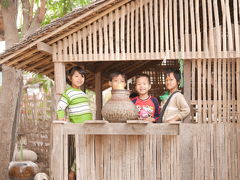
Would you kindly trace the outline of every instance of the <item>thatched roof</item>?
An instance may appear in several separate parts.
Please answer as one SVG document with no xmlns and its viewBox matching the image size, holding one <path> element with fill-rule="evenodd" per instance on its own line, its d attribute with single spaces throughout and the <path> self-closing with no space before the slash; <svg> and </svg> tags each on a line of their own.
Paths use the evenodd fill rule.
<svg viewBox="0 0 240 180">
<path fill-rule="evenodd" d="M 14 55 L 17 51 L 27 46 L 29 48 L 37 44 L 29 45 L 35 42 L 41 38 L 42 42 L 48 43 L 49 42 L 58 36 L 66 32 L 93 17 L 97 14 L 112 6 L 122 0 L 98 0 L 82 8 L 78 8 L 69 13 L 63 17 L 57 19 L 53 21 L 49 24 L 43 27 L 42 27 L 38 30 L 12 47 L 8 49 L 3 53 L 1 54 L 0 59 L 4 59 L 10 55 Z M 87 15 L 75 22 L 74 19 L 84 14 L 85 14 Z M 61 26 L 66 24 L 70 24 L 63 29 L 61 29 Z M 96 7 L 102 7 L 96 10 L 95 9 Z M 113 2 L 109 4 L 106 3 L 109 2 Z M 103 6 L 103 5 L 107 4 L 107 6 Z M 90 12 L 90 14 L 86 14 L 88 13 L 86 12 Z"/>
</svg>

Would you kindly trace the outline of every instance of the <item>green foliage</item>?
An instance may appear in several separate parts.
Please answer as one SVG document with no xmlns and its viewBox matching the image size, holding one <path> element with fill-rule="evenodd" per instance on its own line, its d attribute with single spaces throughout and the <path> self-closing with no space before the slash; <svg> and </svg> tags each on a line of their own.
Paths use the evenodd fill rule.
<svg viewBox="0 0 240 180">
<path fill-rule="evenodd" d="M 7 8 L 9 5 L 9 0 L 1 0 L 1 6 L 5 8 Z"/>
<path fill-rule="evenodd" d="M 44 88 L 42 89 L 46 92 L 50 91 L 49 90 L 53 85 L 53 80 L 52 80 L 46 76 L 41 74 L 32 74 L 32 77 L 27 81 L 27 85 L 30 85 L 39 84 L 39 88 Z"/>
<path fill-rule="evenodd" d="M 42 23 L 42 25 L 48 24 L 52 21 L 51 20 L 61 17 L 70 12 L 75 8 L 78 7 L 82 7 L 89 4 L 92 1 L 90 0 L 74 0 L 76 1 L 68 0 L 49 0 L 46 5 L 47 11 L 45 17 L 45 19 Z"/>
</svg>

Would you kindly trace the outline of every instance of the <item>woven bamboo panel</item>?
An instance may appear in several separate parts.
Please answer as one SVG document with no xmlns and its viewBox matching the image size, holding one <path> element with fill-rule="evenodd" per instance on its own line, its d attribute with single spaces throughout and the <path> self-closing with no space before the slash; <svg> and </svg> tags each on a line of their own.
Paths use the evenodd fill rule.
<svg viewBox="0 0 240 180">
<path fill-rule="evenodd" d="M 239 142 L 240 133 L 239 128 L 240 128 L 239 124 L 231 123 L 223 123 L 221 124 L 209 124 L 195 125 L 199 128 L 196 128 L 195 134 L 193 137 L 193 175 L 192 180 L 199 180 L 205 179 L 209 180 L 211 179 L 222 180 L 235 180 L 240 179 L 239 167 L 240 165 L 240 140 Z"/>
<path fill-rule="evenodd" d="M 239 77 L 239 59 L 202 59 L 204 60 L 199 59 L 197 60 L 193 60 L 191 64 L 191 80 L 192 78 L 191 87 L 191 99 L 192 105 L 196 110 L 193 115 L 196 121 L 200 123 L 225 122 L 239 122 L 239 117 L 240 113 L 239 108 L 239 86 L 240 82 Z"/>
<path fill-rule="evenodd" d="M 208 1 L 204 0 L 196 1 L 189 1 L 183 0 L 179 1 L 165 0 L 147 0 L 137 1 L 135 0 L 122 5 L 105 15 L 86 25 L 76 32 L 61 39 L 53 45 L 55 56 L 53 60 L 57 62 L 92 61 L 125 60 L 156 60 L 165 58 L 170 59 L 186 58 L 187 59 L 212 58 L 228 58 L 239 57 L 240 48 L 239 47 L 240 38 L 239 34 L 239 19 L 238 14 L 239 12 L 237 0 L 230 1 L 226 0 L 218 1 Z"/>
</svg>

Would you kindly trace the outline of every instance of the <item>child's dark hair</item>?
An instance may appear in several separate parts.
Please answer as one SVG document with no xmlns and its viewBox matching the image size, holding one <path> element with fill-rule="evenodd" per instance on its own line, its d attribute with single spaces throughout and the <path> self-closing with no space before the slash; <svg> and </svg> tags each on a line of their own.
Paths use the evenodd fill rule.
<svg viewBox="0 0 240 180">
<path fill-rule="evenodd" d="M 127 82 L 127 78 L 125 74 L 122 72 L 114 72 L 110 73 L 109 77 L 109 81 L 112 81 L 114 77 L 116 77 L 120 75 L 124 78 L 125 82 Z"/>
<path fill-rule="evenodd" d="M 79 66 L 75 66 L 73 67 L 67 71 L 66 76 L 67 83 L 70 85 L 72 85 L 71 81 L 69 79 L 70 76 L 71 78 L 76 71 L 84 77 L 86 78 L 86 71 L 80 67 Z"/>
<path fill-rule="evenodd" d="M 150 80 L 150 76 L 147 74 L 141 73 L 143 74 L 139 74 L 136 76 L 136 80 L 141 77 L 146 77 L 148 80 L 149 84 L 151 84 Z"/>
<path fill-rule="evenodd" d="M 167 69 L 166 74 L 166 76 L 169 76 L 171 72 L 172 73 L 173 73 L 174 76 L 178 83 L 179 83 L 181 79 L 181 75 L 179 70 L 177 69 Z"/>
</svg>

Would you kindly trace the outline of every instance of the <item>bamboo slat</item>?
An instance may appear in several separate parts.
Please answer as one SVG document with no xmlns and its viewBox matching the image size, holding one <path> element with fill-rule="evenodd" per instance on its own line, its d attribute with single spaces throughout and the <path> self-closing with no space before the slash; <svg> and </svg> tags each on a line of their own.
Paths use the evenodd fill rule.
<svg viewBox="0 0 240 180">
<path fill-rule="evenodd" d="M 72 61 L 73 61 L 73 46 L 72 48 L 73 45 L 72 36 L 71 34 L 68 38 L 68 46 L 69 50 L 68 48 L 69 54 L 68 52 L 69 56 L 69 60 Z"/>
<path fill-rule="evenodd" d="M 74 33 L 73 36 L 73 57 L 74 61 L 77 61 L 78 60 L 77 47 L 77 33 Z"/>
<path fill-rule="evenodd" d="M 217 84 L 218 84 L 217 88 L 218 92 L 217 91 L 218 95 L 217 98 L 219 99 L 217 100 L 222 100 L 222 80 L 221 82 L 222 76 L 222 61 L 223 60 L 219 59 L 217 61 L 217 70 L 218 68 L 217 73 L 218 79 Z M 218 101 L 218 112 L 217 110 L 218 116 L 218 121 L 221 122 L 222 120 L 222 101 Z"/>
<path fill-rule="evenodd" d="M 170 47 L 169 49 L 171 53 L 174 52 L 174 48 L 173 37 L 174 36 L 173 33 L 173 16 L 172 18 L 173 14 L 173 7 L 172 9 L 173 5 L 172 0 L 169 0 L 169 43 Z"/>
<path fill-rule="evenodd" d="M 192 47 L 191 52 L 192 50 L 193 54 L 192 56 L 195 57 L 194 53 L 196 52 L 196 37 L 195 22 L 195 17 L 194 12 L 196 11 L 194 7 L 194 1 L 192 0 L 190 0 L 190 8 L 191 24 L 191 32 L 192 38 L 191 36 L 192 41 L 191 46 Z"/>
</svg>

